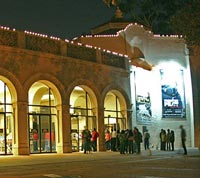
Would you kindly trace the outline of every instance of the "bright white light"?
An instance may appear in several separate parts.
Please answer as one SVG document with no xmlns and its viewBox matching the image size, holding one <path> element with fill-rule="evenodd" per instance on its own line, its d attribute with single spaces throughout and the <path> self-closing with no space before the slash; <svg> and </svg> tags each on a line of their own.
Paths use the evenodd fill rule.
<svg viewBox="0 0 200 178">
<path fill-rule="evenodd" d="M 178 60 L 177 59 L 170 59 L 172 60 L 168 60 L 166 63 L 166 61 L 162 63 L 160 63 L 158 67 L 161 69 L 164 69 L 166 73 L 168 70 L 169 73 L 173 73 L 174 72 L 178 70 L 176 69 L 182 69 L 180 64 L 178 62 L 174 62 Z"/>
<path fill-rule="evenodd" d="M 74 88 L 74 90 L 83 91 L 83 89 L 81 87 L 77 86 Z"/>
</svg>

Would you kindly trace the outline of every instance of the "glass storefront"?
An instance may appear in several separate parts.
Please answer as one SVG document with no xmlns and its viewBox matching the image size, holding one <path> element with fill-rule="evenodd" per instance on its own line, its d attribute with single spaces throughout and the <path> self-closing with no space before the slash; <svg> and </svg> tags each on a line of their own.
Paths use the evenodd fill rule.
<svg viewBox="0 0 200 178">
<path fill-rule="evenodd" d="M 28 94 L 28 123 L 29 143 L 30 153 L 46 153 L 56 152 L 56 134 L 58 133 L 57 122 L 57 113 L 55 101 L 56 100 L 51 88 L 47 85 L 42 82 L 35 82 L 31 87 Z M 97 122 L 97 106 L 96 99 L 92 91 L 85 86 L 76 86 L 70 96 L 70 109 L 71 129 L 71 133 L 72 151 L 82 151 L 82 131 L 87 127 L 91 132 L 94 128 L 98 129 Z M 12 101 L 10 91 L 5 82 L 0 81 L 0 154 L 12 154 L 12 150 L 14 134 L 14 125 L 12 107 Z M 109 92 L 106 96 L 104 103 L 105 107 L 104 112 L 104 121 L 105 129 L 113 129 L 120 130 L 126 128 L 126 118 L 123 114 L 121 105 L 118 96 L 111 92 Z"/>
<path fill-rule="evenodd" d="M 120 103 L 118 96 L 111 92 L 109 92 L 106 96 L 104 104 L 104 120 L 105 130 L 107 130 L 111 131 L 111 129 L 115 130 L 119 130 L 120 131 L 127 128 L 126 122 L 126 118 L 124 114 L 123 113 L 121 106 L 122 103 Z"/>
<path fill-rule="evenodd" d="M 84 129 L 84 127 L 86 127 L 91 131 L 95 128 L 97 128 L 97 124 L 96 117 L 94 111 L 94 107 L 92 103 L 91 99 L 89 95 L 83 88 L 79 87 L 75 87 L 71 95 L 70 100 L 70 105 L 71 127 L 71 133 L 72 147 L 72 151 L 81 151 L 82 147 L 82 132 Z"/>
<path fill-rule="evenodd" d="M 30 93 L 29 98 L 29 137 L 30 153 L 37 153 L 52 152 L 56 152 L 56 122 L 57 124 L 56 110 L 54 102 L 55 100 L 50 88 L 43 84 L 37 82 L 36 84 L 32 86 L 32 89 L 28 92 Z"/>
<path fill-rule="evenodd" d="M 13 117 L 11 99 L 11 95 L 9 90 L 5 82 L 0 81 L 0 154 L 12 154 L 13 135 Z"/>
</svg>

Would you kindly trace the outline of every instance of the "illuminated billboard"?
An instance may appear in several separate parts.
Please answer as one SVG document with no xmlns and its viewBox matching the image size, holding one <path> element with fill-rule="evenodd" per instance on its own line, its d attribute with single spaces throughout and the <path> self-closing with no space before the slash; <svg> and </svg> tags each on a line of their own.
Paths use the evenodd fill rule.
<svg viewBox="0 0 200 178">
<path fill-rule="evenodd" d="M 162 101 L 162 117 L 165 118 L 185 118 L 186 116 L 185 109 L 186 111 L 185 102 L 185 98 L 184 81 L 183 70 L 168 71 L 166 70 L 160 70 L 161 80 Z"/>
</svg>

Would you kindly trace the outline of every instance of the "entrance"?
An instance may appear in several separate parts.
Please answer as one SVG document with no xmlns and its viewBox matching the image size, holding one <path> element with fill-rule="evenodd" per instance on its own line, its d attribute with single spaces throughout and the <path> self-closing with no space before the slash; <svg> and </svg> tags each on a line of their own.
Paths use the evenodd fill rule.
<svg viewBox="0 0 200 178">
<path fill-rule="evenodd" d="M 50 152 L 54 152 L 56 151 L 55 140 L 55 118 L 52 116 L 54 115 L 42 114 L 29 114 L 29 137 L 30 149 L 30 153 L 39 153 Z"/>
<path fill-rule="evenodd" d="M 91 133 L 95 127 L 96 128 L 97 128 L 96 109 L 96 102 L 95 97 L 92 91 L 88 87 L 84 86 L 76 86 L 71 94 L 70 99 L 70 106 L 71 126 L 71 137 L 72 147 L 72 151 L 81 151 L 82 149 L 82 133 L 85 128 L 87 128 Z"/>
<path fill-rule="evenodd" d="M 56 138 L 58 131 L 58 124 L 57 126 L 58 121 L 57 117 L 56 100 L 52 91 L 52 89 L 43 83 L 44 81 L 40 82 L 37 82 L 32 85 L 29 91 L 29 108 L 28 112 L 29 132 L 29 143 L 30 153 L 41 153 L 48 152 L 48 153 L 52 152 L 56 152 Z"/>
<path fill-rule="evenodd" d="M 127 128 L 127 122 L 125 109 L 126 107 L 125 102 L 123 98 L 124 97 L 120 95 L 119 92 L 113 91 L 111 92 L 109 92 L 106 96 L 104 104 L 104 121 L 105 129 L 110 131 L 114 130 L 119 131 L 123 130 Z M 117 96 L 118 95 L 120 96 Z"/>
<path fill-rule="evenodd" d="M 94 116 L 89 116 L 75 115 L 71 114 L 71 133 L 72 147 L 72 151 L 77 152 L 82 150 L 82 133 L 84 129 L 85 126 L 87 126 L 88 130 L 90 130 L 91 133 L 93 129 L 96 128 L 96 117 Z"/>
</svg>

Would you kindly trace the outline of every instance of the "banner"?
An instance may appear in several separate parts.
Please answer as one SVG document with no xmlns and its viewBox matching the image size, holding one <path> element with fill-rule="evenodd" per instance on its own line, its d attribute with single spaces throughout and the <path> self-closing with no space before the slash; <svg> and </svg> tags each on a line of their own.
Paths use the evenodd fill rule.
<svg viewBox="0 0 200 178">
<path fill-rule="evenodd" d="M 186 111 L 185 104 L 185 98 L 184 81 L 183 70 L 171 71 L 160 70 L 161 80 L 162 100 L 162 117 L 165 118 L 185 118 L 186 116 L 185 109 Z"/>
<path fill-rule="evenodd" d="M 135 84 L 136 94 L 136 114 L 137 124 L 143 124 L 141 125 L 148 124 L 152 123 L 152 118 L 151 101 L 150 93 L 151 81 L 151 77 L 149 72 L 145 73 L 144 71 L 142 72 L 137 72 L 137 75 L 135 72 L 136 86 Z M 144 81 L 145 78 L 145 83 Z"/>
</svg>

